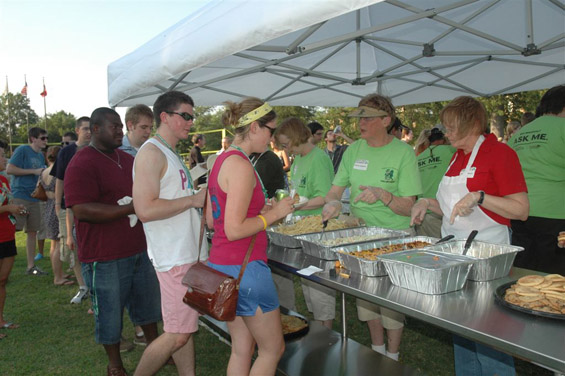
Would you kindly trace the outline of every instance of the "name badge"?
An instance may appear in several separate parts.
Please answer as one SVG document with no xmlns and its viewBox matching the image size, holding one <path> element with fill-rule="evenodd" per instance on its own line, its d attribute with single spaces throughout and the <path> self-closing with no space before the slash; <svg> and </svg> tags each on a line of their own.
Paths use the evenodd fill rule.
<svg viewBox="0 0 565 376">
<path fill-rule="evenodd" d="M 359 170 L 366 171 L 368 167 L 368 160 L 357 160 L 354 165 L 354 169 Z"/>
<path fill-rule="evenodd" d="M 476 167 L 472 167 L 468 170 L 467 171 L 467 178 L 474 178 L 475 173 L 476 171 Z"/>
</svg>

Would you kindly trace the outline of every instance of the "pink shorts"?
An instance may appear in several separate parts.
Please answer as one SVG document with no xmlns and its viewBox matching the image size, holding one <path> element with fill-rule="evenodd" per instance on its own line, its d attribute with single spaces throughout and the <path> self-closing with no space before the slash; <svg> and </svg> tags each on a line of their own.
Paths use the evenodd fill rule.
<svg viewBox="0 0 565 376">
<path fill-rule="evenodd" d="M 182 279 L 188 270 L 195 263 L 176 266 L 165 272 L 156 272 L 157 276 L 160 283 L 162 316 L 164 325 L 163 330 L 168 333 L 195 333 L 198 329 L 198 323 L 199 313 L 187 305 L 183 302 L 183 298 L 187 290 L 186 286 L 182 285 Z"/>
</svg>

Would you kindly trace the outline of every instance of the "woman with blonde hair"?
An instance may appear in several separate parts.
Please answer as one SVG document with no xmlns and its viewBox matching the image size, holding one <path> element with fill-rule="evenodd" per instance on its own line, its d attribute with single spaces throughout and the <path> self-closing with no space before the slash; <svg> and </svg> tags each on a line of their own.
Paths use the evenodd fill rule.
<svg viewBox="0 0 565 376">
<path fill-rule="evenodd" d="M 237 277 L 251 242 L 255 239 L 250 258 L 241 282 L 235 320 L 227 323 L 232 343 L 232 350 L 226 375 L 275 375 L 277 363 L 285 350 L 277 294 L 271 275 L 266 256 L 267 242 L 266 227 L 293 212 L 293 200 L 289 197 L 267 206 L 266 191 L 248 156 L 253 153 L 262 153 L 268 147 L 276 127 L 276 115 L 270 105 L 256 98 L 248 98 L 239 103 L 226 102 L 226 109 L 222 119 L 225 125 L 235 127 L 235 138 L 231 146 L 217 158 L 209 178 L 206 220 L 209 227 L 215 230 L 208 262 L 210 267 L 230 275 Z M 251 367 L 255 346 L 258 345 L 258 356 Z"/>
</svg>

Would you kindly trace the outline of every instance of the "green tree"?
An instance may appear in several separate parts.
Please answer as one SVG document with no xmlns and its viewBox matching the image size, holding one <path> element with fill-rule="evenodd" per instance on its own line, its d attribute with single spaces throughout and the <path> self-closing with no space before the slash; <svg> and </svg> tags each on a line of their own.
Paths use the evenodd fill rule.
<svg viewBox="0 0 565 376">
<path fill-rule="evenodd" d="M 11 139 L 12 143 L 27 143 L 27 128 L 38 122 L 39 118 L 35 111 L 31 109 L 28 98 L 20 94 L 8 93 L 0 96 L 0 138 L 8 141 Z M 23 132 L 24 136 L 23 140 L 20 136 Z M 9 134 L 9 130 L 11 130 L 11 134 Z"/>
<path fill-rule="evenodd" d="M 60 142 L 62 139 L 62 135 L 68 131 L 74 131 L 76 124 L 76 117 L 72 114 L 64 111 L 60 111 L 54 114 L 47 114 L 47 129 L 49 136 L 49 143 Z M 43 119 L 38 126 L 45 128 Z"/>
</svg>

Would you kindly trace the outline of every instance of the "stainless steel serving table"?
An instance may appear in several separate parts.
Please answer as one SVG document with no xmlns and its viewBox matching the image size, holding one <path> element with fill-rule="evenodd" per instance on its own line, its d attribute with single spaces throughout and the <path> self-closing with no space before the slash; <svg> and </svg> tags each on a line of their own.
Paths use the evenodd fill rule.
<svg viewBox="0 0 565 376">
<path fill-rule="evenodd" d="M 338 333 L 323 326 L 319 322 L 310 321 L 308 334 L 285 342 L 285 351 L 277 367 L 277 375 L 284 376 L 313 375 L 328 375 L 343 376 L 356 375 L 417 376 L 421 374 L 409 366 L 392 360 L 362 345 L 351 339 L 344 338 Z M 231 341 L 225 322 L 220 322 L 207 316 L 202 316 L 200 319 L 207 327 L 227 341 Z M 281 308 L 282 313 L 289 313 L 287 309 Z"/>
<path fill-rule="evenodd" d="M 333 267 L 333 263 L 304 254 L 300 249 L 289 249 L 272 245 L 268 248 L 268 256 L 270 265 L 298 275 L 296 271 L 311 265 L 322 268 L 325 272 L 320 272 L 308 277 L 300 276 L 342 292 L 397 311 L 465 337 L 488 345 L 517 357 L 523 358 L 552 370 L 565 373 L 565 321 L 529 315 L 506 308 L 495 302 L 494 293 L 498 286 L 515 280 L 527 274 L 541 274 L 529 270 L 516 268 L 511 269 L 509 276 L 492 281 L 484 282 L 468 281 L 462 290 L 441 295 L 428 295 L 409 290 L 393 285 L 387 277 L 366 277 L 352 272 L 349 279 L 338 276 L 330 276 L 329 270 Z"/>
</svg>

